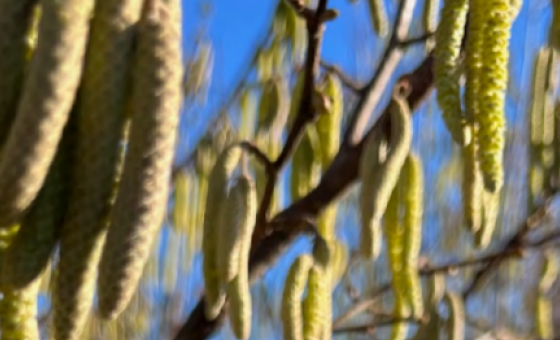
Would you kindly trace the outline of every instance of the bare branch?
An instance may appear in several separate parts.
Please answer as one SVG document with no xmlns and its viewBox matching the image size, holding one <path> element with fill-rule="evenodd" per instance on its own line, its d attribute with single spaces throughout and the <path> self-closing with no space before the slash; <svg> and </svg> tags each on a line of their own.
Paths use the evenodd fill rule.
<svg viewBox="0 0 560 340">
<path fill-rule="evenodd" d="M 349 125 L 345 133 L 343 144 L 344 148 L 357 144 L 361 139 L 368 122 L 376 107 L 380 98 L 396 67 L 400 61 L 403 54 L 400 42 L 404 40 L 410 26 L 412 19 L 413 10 L 416 0 L 404 0 L 400 2 L 396 21 L 393 28 L 393 33 L 375 75 L 365 88 L 354 112 L 350 119 Z"/>
<path fill-rule="evenodd" d="M 376 321 L 365 324 L 348 326 L 340 327 L 333 327 L 333 334 L 351 333 L 355 333 L 372 332 L 377 328 L 394 325 L 396 323 L 410 323 L 417 324 L 421 321 L 413 318 L 397 318 L 396 317 L 385 320 Z"/>
<path fill-rule="evenodd" d="M 270 169 L 268 168 L 272 167 L 272 163 L 269 159 L 267 155 L 260 150 L 256 145 L 248 141 L 244 141 L 240 143 L 240 145 L 244 150 L 253 155 L 257 159 L 259 163 L 265 167 L 265 169 Z"/>
<path fill-rule="evenodd" d="M 338 66 L 330 64 L 322 60 L 320 62 L 321 67 L 325 69 L 328 72 L 337 75 L 338 77 L 345 86 L 351 90 L 356 93 L 360 93 L 362 90 L 362 86 L 360 85 L 354 80 L 343 72 Z"/>
</svg>

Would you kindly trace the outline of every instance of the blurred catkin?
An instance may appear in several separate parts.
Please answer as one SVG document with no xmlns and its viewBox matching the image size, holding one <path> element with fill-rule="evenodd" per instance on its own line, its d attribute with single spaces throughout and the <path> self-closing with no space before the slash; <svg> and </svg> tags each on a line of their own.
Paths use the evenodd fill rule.
<svg viewBox="0 0 560 340">
<path fill-rule="evenodd" d="M 3 144 L 7 137 L 11 123 L 15 115 L 19 96 L 23 82 L 26 62 L 25 57 L 27 50 L 27 33 L 31 25 L 34 7 L 38 0 L 0 0 L 0 73 L 2 76 L 0 78 L 0 146 Z"/>
<path fill-rule="evenodd" d="M 93 4 L 93 0 L 46 0 L 41 2 L 42 16 L 38 31 L 39 39 L 33 58 L 30 63 L 28 72 L 14 122 L 6 141 L 0 163 L 0 227 L 6 227 L 17 221 L 36 197 L 43 184 L 53 159 L 72 106 L 81 75 Z"/>
<path fill-rule="evenodd" d="M 107 217 L 114 198 L 113 193 L 121 155 L 119 140 L 123 138 L 125 109 L 125 98 L 127 94 L 128 67 L 132 53 L 133 31 L 140 15 L 142 0 L 119 1 L 101 0 L 96 3 L 88 45 L 85 64 L 77 111 L 77 134 L 74 152 L 73 179 L 70 204 L 65 220 L 61 242 L 59 270 L 53 302 L 57 312 L 54 316 L 55 334 L 56 339 L 75 339 L 83 327 L 88 312 L 91 307 L 95 282 L 94 275 L 99 258 L 101 244 L 107 224 Z"/>
<path fill-rule="evenodd" d="M 139 24 L 137 53 L 133 71 L 132 108 L 132 121 L 129 148 L 126 156 L 120 188 L 110 220 L 110 224 L 99 268 L 98 290 L 99 296 L 99 304 L 98 308 L 100 316 L 107 319 L 113 319 L 126 307 L 136 288 L 165 213 L 178 124 L 181 98 L 182 65 L 181 44 L 181 9 L 179 0 L 154 0 L 146 2 L 143 14 Z"/>
<path fill-rule="evenodd" d="M 48 268 L 50 258 L 59 240 L 68 200 L 70 166 L 71 162 L 69 146 L 73 144 L 74 132 L 74 117 L 72 117 L 65 128 L 62 139 L 44 185 L 37 198 L 32 204 L 28 213 L 23 220 L 19 231 L 5 252 L 3 269 L 0 279 L 0 283 L 14 289 L 24 289 L 40 280 L 42 275 Z"/>
</svg>

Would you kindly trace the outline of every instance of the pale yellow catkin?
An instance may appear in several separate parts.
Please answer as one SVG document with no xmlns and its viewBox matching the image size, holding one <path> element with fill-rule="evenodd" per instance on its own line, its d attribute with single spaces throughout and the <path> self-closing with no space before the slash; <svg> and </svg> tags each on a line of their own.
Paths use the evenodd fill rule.
<svg viewBox="0 0 560 340">
<path fill-rule="evenodd" d="M 27 76 L 17 110 L 17 114 L 3 150 L 0 162 L 0 227 L 6 227 L 19 220 L 36 196 L 43 184 L 59 143 L 73 103 L 80 80 L 94 0 L 43 0 L 41 4 L 42 16 L 38 31 L 39 39 L 33 58 L 30 63 Z"/>
<path fill-rule="evenodd" d="M 135 62 L 132 73 L 132 120 L 128 150 L 125 160 L 121 184 L 110 219 L 110 223 L 99 267 L 98 290 L 98 312 L 104 319 L 113 319 L 121 313 L 128 304 L 135 291 L 155 238 L 164 218 L 174 153 L 181 100 L 182 59 L 181 44 L 181 5 L 179 0 L 152 0 L 145 3 L 145 8 L 139 23 L 138 38 Z"/>
<path fill-rule="evenodd" d="M 206 209 L 204 213 L 203 238 L 202 241 L 203 263 L 203 271 L 206 294 L 205 299 L 205 314 L 206 318 L 211 320 L 217 317 L 225 301 L 225 296 L 221 286 L 218 271 L 218 239 L 220 230 L 221 216 L 227 191 L 228 180 L 239 161 L 241 151 L 239 147 L 234 144 L 226 148 L 217 159 L 211 171 L 208 183 L 208 189 L 206 199 Z"/>
<path fill-rule="evenodd" d="M 410 117 L 410 109 L 405 99 L 394 96 L 389 105 L 389 110 L 391 117 L 391 135 L 388 145 L 389 151 L 384 161 L 380 161 L 379 149 L 381 145 L 381 137 L 374 135 L 369 136 L 362 156 L 360 160 L 359 173 L 362 183 L 360 198 L 361 229 L 360 248 L 362 255 L 368 258 L 376 258 L 380 250 L 380 221 L 385 211 L 392 192 L 396 186 L 401 169 L 406 159 L 409 150 L 412 137 L 412 127 Z"/>
<path fill-rule="evenodd" d="M 436 98 L 441 109 L 444 122 L 454 141 L 458 144 L 462 146 L 468 145 L 471 140 L 471 132 L 462 111 L 460 96 L 460 89 L 458 68 L 459 66 L 459 59 L 468 9 L 469 7 L 468 0 L 445 0 L 441 15 L 441 19 L 436 34 L 436 41 L 434 53 L 435 57 L 434 73 L 437 92 Z"/>
<path fill-rule="evenodd" d="M 291 266 L 287 276 L 283 291 L 282 300 L 281 315 L 283 327 L 283 340 L 303 340 L 303 321 L 301 301 L 304 290 L 307 283 L 309 270 L 313 264 L 313 258 L 305 254 L 298 257 Z"/>
<path fill-rule="evenodd" d="M 449 315 L 446 326 L 447 330 L 447 338 L 450 340 L 463 340 L 465 337 L 465 312 L 463 298 L 455 293 L 447 291 L 442 300 L 448 305 Z"/>
<path fill-rule="evenodd" d="M 477 141 L 477 131 L 473 126 L 473 138 L 471 143 L 462 149 L 463 159 L 462 198 L 464 222 L 469 231 L 474 232 L 478 231 L 480 229 L 482 222 L 482 213 L 483 185 L 477 155 L 478 142 Z"/>
<path fill-rule="evenodd" d="M 368 0 L 369 12 L 370 16 L 370 20 L 372 24 L 372 27 L 377 35 L 382 38 L 388 34 L 388 27 L 389 25 L 385 6 L 384 1 L 386 0 Z"/>
<path fill-rule="evenodd" d="M 38 0 L 0 0 L 0 54 L 2 57 L 0 59 L 0 88 L 0 146 L 2 146 L 8 134 L 13 119 L 16 113 L 18 100 L 24 79 L 26 60 L 27 43 L 26 39 L 28 30 L 31 25 L 33 11 L 34 7 Z"/>
<path fill-rule="evenodd" d="M 550 49 L 545 47 L 539 50 L 536 57 L 533 78 L 533 95 L 531 108 L 530 125 L 530 134 L 531 142 L 535 145 L 540 145 L 543 141 L 545 127 L 543 118 L 544 116 L 544 108 L 546 89 L 548 62 L 550 53 Z"/>
</svg>

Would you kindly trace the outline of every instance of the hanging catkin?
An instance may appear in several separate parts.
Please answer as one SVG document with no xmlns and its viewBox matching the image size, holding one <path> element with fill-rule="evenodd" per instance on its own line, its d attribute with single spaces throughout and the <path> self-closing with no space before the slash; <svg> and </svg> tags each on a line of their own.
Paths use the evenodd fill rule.
<svg viewBox="0 0 560 340">
<path fill-rule="evenodd" d="M 132 118 L 129 149 L 126 155 L 121 184 L 110 219 L 110 224 L 99 267 L 99 314 L 105 319 L 113 319 L 126 307 L 136 288 L 157 232 L 162 222 L 165 212 L 178 123 L 181 95 L 182 62 L 181 49 L 181 8 L 178 0 L 154 0 L 146 2 L 143 15 L 139 24 L 137 53 L 133 70 L 132 107 Z"/>
<path fill-rule="evenodd" d="M 410 109 L 407 102 L 403 98 L 394 97 L 389 104 L 389 110 L 391 117 L 391 134 L 388 153 L 385 158 L 380 154 L 382 145 L 382 137 L 374 134 L 368 137 L 360 162 L 359 173 L 362 183 L 360 198 L 361 229 L 360 248 L 362 255 L 368 258 L 376 258 L 379 254 L 381 243 L 380 223 L 391 195 L 398 181 L 400 172 L 408 153 L 412 136 L 412 128 L 410 120 Z"/>
<path fill-rule="evenodd" d="M 303 322 L 301 299 L 307 283 L 309 270 L 313 264 L 313 259 L 308 255 L 300 255 L 294 262 L 290 268 L 285 284 L 282 297 L 282 305 L 281 312 L 283 327 L 283 340 L 303 340 Z"/>
<path fill-rule="evenodd" d="M 27 33 L 31 26 L 34 6 L 39 0 L 0 0 L 0 73 L 2 76 L 0 78 L 0 146 L 2 146 L 7 137 L 11 123 L 16 113 L 18 100 L 24 77 L 26 61 L 25 57 L 27 50 Z"/>
<path fill-rule="evenodd" d="M 29 68 L 16 116 L 5 145 L 0 163 L 0 227 L 6 227 L 17 221 L 35 198 L 43 184 L 52 161 L 70 112 L 82 72 L 82 68 L 94 0 L 46 0 L 41 2 L 42 17 L 39 27 L 39 41 Z"/>
<path fill-rule="evenodd" d="M 502 186 L 504 173 L 503 168 L 503 152 L 505 144 L 505 94 L 508 83 L 508 70 L 510 29 L 512 22 L 509 0 L 492 0 L 484 2 L 484 9 L 487 19 L 487 24 L 484 30 L 484 38 L 481 62 L 480 92 L 479 96 L 480 114 L 474 117 L 479 127 L 479 156 L 484 186 L 490 192 L 498 192 Z"/>
<path fill-rule="evenodd" d="M 40 281 L 36 281 L 24 289 L 20 290 L 15 290 L 5 286 L 0 286 L 0 340 L 40 340 L 38 325 L 36 320 L 37 306 L 37 294 Z M 20 229 L 17 224 L 9 228 L 0 229 L 0 259 L 3 258 L 5 249 L 10 246 Z"/>
<path fill-rule="evenodd" d="M 436 33 L 435 60 L 434 72 L 438 103 L 441 108 L 444 122 L 453 140 L 461 146 L 468 145 L 471 139 L 471 132 L 469 127 L 462 112 L 460 96 L 460 89 L 458 69 L 458 65 L 468 8 L 468 0 L 445 0 L 441 15 L 441 20 Z"/>
<path fill-rule="evenodd" d="M 40 280 L 42 273 L 47 269 L 51 255 L 59 239 L 68 200 L 69 182 L 69 171 L 71 162 L 70 147 L 74 140 L 75 117 L 71 117 L 66 127 L 60 144 L 44 185 L 37 198 L 32 204 L 29 211 L 23 220 L 20 229 L 9 247 L 5 250 L 3 271 L 0 275 L 0 283 L 14 289 L 24 289 Z"/>
<path fill-rule="evenodd" d="M 206 209 L 204 215 L 202 250 L 203 254 L 203 271 L 206 294 L 205 299 L 205 315 L 207 319 L 213 319 L 217 317 L 225 301 L 225 296 L 220 281 L 218 273 L 218 241 L 220 229 L 221 217 L 225 199 L 228 192 L 227 190 L 228 180 L 240 159 L 241 151 L 237 144 L 233 144 L 226 148 L 220 155 L 216 161 L 211 171 L 208 183 L 208 190 L 206 198 Z"/>
</svg>

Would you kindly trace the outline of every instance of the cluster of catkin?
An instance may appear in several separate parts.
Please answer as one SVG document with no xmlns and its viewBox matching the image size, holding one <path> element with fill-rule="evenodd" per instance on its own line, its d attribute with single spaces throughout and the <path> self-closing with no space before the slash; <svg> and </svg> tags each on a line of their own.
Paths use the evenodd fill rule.
<svg viewBox="0 0 560 340">
<path fill-rule="evenodd" d="M 37 339 L 34 305 L 39 281 L 57 247 L 60 252 L 52 299 L 53 317 L 52 338 L 56 340 L 74 340 L 80 338 L 93 302 L 96 286 L 98 299 L 97 312 L 102 319 L 115 319 L 129 303 L 165 213 L 181 98 L 182 58 L 181 51 L 181 3 L 175 0 L 26 0 L 22 1 L 0 0 L 0 70 L 5 75 L 0 78 L 0 233 L 16 230 L 0 251 L 1 330 L 3 339 Z M 11 320 L 18 320 L 18 331 L 13 333 Z"/>
<path fill-rule="evenodd" d="M 434 72 L 437 91 L 437 100 L 442 111 L 444 122 L 454 142 L 461 146 L 463 155 L 463 207 L 466 226 L 474 233 L 476 246 L 483 248 L 489 244 L 494 228 L 498 212 L 499 198 L 504 176 L 503 163 L 503 155 L 505 143 L 505 98 L 508 79 L 509 43 L 511 27 L 521 5 L 521 1 L 501 0 L 446 0 L 442 8 L 441 19 L 436 35 Z M 464 95 L 461 99 L 461 76 L 465 73 Z M 460 53 L 465 39 L 465 53 Z"/>
<path fill-rule="evenodd" d="M 391 126 L 389 139 L 375 131 L 365 138 L 359 169 L 359 174 L 362 185 L 359 200 L 361 226 L 360 251 L 365 259 L 377 259 L 380 253 L 382 241 L 381 234 L 382 218 L 385 217 L 385 233 L 387 244 L 387 250 L 395 296 L 394 313 L 396 317 L 422 317 L 424 310 L 420 278 L 417 269 L 422 237 L 423 190 L 423 173 L 421 161 L 410 149 L 412 134 L 412 127 L 409 104 L 401 95 L 394 93 L 388 108 Z M 406 336 L 408 329 L 407 323 L 396 323 L 393 328 L 392 339 L 402 339 Z"/>
</svg>

